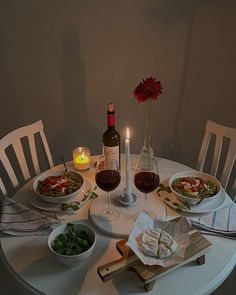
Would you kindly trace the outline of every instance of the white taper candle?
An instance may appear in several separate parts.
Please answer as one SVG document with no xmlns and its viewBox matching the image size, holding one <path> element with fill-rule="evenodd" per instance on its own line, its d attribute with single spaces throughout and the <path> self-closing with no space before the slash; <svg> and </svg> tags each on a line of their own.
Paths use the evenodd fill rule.
<svg viewBox="0 0 236 295">
<path fill-rule="evenodd" d="M 130 132 L 128 127 L 126 130 L 125 146 L 126 164 L 126 192 L 128 199 L 130 196 L 130 198 L 132 197 L 132 193 L 131 172 L 130 155 Z M 126 201 L 130 201 L 129 199 Z"/>
</svg>

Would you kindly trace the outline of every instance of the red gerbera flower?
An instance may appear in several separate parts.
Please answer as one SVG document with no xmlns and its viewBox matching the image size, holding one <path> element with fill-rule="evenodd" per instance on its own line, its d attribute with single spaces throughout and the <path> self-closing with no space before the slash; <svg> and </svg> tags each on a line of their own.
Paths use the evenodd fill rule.
<svg viewBox="0 0 236 295">
<path fill-rule="evenodd" d="M 156 78 L 154 78 L 150 77 L 145 80 L 143 78 L 143 82 L 140 83 L 135 89 L 134 94 L 138 102 L 143 102 L 149 100 L 149 99 L 156 100 L 159 95 L 162 94 L 162 86 L 160 82 L 161 81 L 156 81 Z"/>
</svg>

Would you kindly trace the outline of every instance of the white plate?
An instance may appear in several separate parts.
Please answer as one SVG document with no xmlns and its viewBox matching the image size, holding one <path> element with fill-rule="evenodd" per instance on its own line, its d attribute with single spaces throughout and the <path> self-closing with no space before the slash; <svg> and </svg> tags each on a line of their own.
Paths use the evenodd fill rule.
<svg viewBox="0 0 236 295">
<path fill-rule="evenodd" d="M 194 214 L 207 213 L 212 212 L 217 210 L 231 205 L 232 201 L 229 196 L 225 193 L 224 189 L 222 189 L 217 199 L 213 200 L 211 202 L 204 204 L 195 205 L 191 205 L 189 210 L 187 209 L 181 208 L 182 211 L 188 213 L 196 213 Z M 183 204 L 182 202 L 177 199 L 175 194 L 173 193 L 169 193 L 165 191 L 161 191 L 160 194 L 163 201 L 171 207 L 176 211 L 177 211 L 178 207 L 177 205 L 173 204 L 175 202 L 179 204 Z"/>
<path fill-rule="evenodd" d="M 36 193 L 32 190 L 30 190 L 29 193 L 28 198 L 28 202 L 34 207 L 38 209 L 43 211 L 56 212 L 63 212 L 60 208 L 60 204 L 55 203 L 51 203 L 44 201 L 38 197 Z M 81 201 L 82 198 L 88 189 L 91 189 L 91 185 L 89 181 L 84 179 L 84 183 L 80 190 L 71 201 Z"/>
</svg>

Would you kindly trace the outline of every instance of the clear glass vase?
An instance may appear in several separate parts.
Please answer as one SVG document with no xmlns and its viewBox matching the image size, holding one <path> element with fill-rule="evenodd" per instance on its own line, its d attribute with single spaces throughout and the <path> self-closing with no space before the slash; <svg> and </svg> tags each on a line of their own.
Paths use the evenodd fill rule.
<svg viewBox="0 0 236 295">
<path fill-rule="evenodd" d="M 148 170 L 150 169 L 151 162 L 150 159 L 152 159 L 154 157 L 154 153 L 153 149 L 150 144 L 150 138 L 149 136 L 148 138 L 146 134 L 144 138 L 144 143 L 142 148 L 140 154 L 139 160 L 142 166 Z"/>
<path fill-rule="evenodd" d="M 148 100 L 147 112 L 147 116 L 146 127 L 145 133 L 143 146 L 140 153 L 140 162 L 141 160 L 146 167 L 147 165 L 147 169 L 151 168 L 148 166 L 150 164 L 150 160 L 153 156 L 154 158 L 154 152 L 152 146 L 151 148 L 150 140 L 151 142 L 150 133 L 150 120 L 151 106 L 151 102 L 152 101 Z"/>
</svg>

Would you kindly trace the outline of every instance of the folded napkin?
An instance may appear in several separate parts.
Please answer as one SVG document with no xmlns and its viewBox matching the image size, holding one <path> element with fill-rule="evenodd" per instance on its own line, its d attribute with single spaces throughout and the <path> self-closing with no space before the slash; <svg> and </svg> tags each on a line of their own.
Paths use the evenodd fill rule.
<svg viewBox="0 0 236 295">
<path fill-rule="evenodd" d="M 24 205 L 13 200 L 7 197 L 3 197 L 5 198 L 0 199 L 0 234 L 7 234 L 17 236 L 35 235 L 39 235 L 48 234 L 51 230 L 50 226 L 59 222 L 58 220 L 51 218 L 29 208 Z"/>
<path fill-rule="evenodd" d="M 225 237 L 236 239 L 236 204 L 232 203 L 229 207 L 226 207 L 213 212 L 201 215 L 188 217 L 191 221 L 193 225 L 197 227 L 201 232 L 208 234 L 213 234 Z"/>
</svg>

